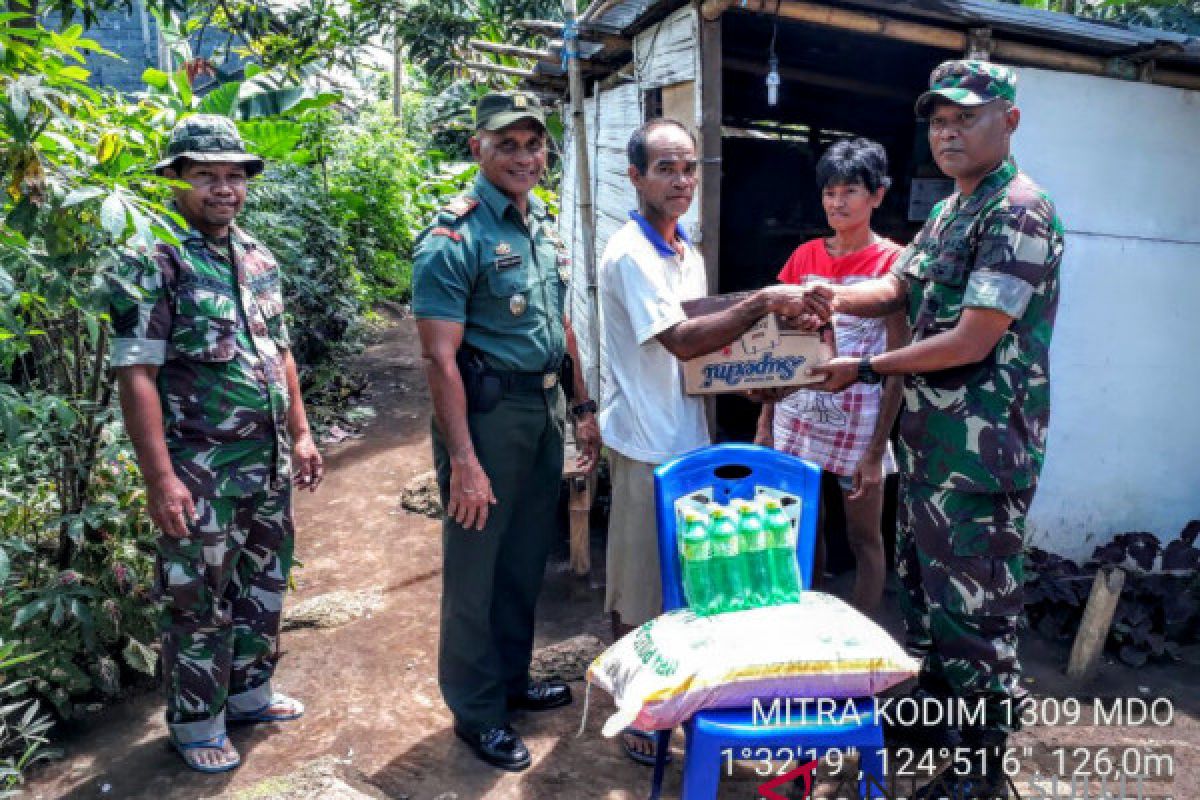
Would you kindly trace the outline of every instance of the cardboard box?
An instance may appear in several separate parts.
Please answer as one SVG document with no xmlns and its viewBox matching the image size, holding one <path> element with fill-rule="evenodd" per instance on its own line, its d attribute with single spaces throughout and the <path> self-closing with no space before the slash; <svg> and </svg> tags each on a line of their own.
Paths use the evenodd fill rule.
<svg viewBox="0 0 1200 800">
<path fill-rule="evenodd" d="M 824 364 L 836 354 L 831 334 L 822 335 L 781 328 L 773 314 L 769 314 L 744 333 L 738 340 L 715 352 L 683 362 L 685 390 L 688 395 L 703 395 L 742 392 L 754 389 L 763 389 L 805 385 L 819 380 L 808 373 L 810 367 Z M 701 298 L 683 303 L 683 309 L 690 319 L 719 311 L 746 297 L 750 293 L 737 293 Z"/>
</svg>

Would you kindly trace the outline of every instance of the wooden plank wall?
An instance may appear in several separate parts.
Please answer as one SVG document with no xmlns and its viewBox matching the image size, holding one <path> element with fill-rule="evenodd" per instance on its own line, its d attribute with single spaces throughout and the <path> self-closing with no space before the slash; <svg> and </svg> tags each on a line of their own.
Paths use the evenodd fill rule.
<svg viewBox="0 0 1200 800">
<path fill-rule="evenodd" d="M 628 219 L 628 212 L 636 207 L 636 195 L 628 179 L 625 147 L 630 135 L 642 122 L 642 101 L 645 90 L 689 83 L 693 94 L 692 119 L 686 121 L 698 130 L 700 121 L 699 25 L 697 12 L 688 6 L 635 37 L 634 50 L 637 80 L 598 92 L 585 103 L 597 240 L 595 250 L 597 268 L 607 241 Z M 584 365 L 593 364 L 588 329 L 592 323 L 588 308 L 586 278 L 583 261 L 582 225 L 577 216 L 573 133 L 568 116 L 563 145 L 563 181 L 560 192 L 559 234 L 571 245 L 573 268 L 568 302 Z M 690 236 L 700 240 L 699 194 L 683 223 Z M 588 386 L 593 396 L 603 398 L 603 387 Z M 670 93 L 677 98 L 682 86 Z M 687 104 L 673 103 L 676 109 Z"/>
</svg>

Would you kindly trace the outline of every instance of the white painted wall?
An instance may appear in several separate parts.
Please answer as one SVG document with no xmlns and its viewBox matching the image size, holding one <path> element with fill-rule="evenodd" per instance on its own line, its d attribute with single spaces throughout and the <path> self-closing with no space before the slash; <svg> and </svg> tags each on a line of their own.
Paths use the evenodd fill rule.
<svg viewBox="0 0 1200 800">
<path fill-rule="evenodd" d="M 635 81 L 597 92 L 584 103 L 596 228 L 595 254 L 597 266 L 608 239 L 628 220 L 628 212 L 636 207 L 636 194 L 627 177 L 626 142 L 642 121 L 641 95 L 645 90 L 690 81 L 695 81 L 697 114 L 700 107 L 700 80 L 697 12 L 689 7 L 677 11 L 659 24 L 640 33 L 634 40 L 634 62 L 638 67 Z M 583 254 L 583 225 L 578 216 L 575 162 L 575 142 L 569 113 L 563 113 L 567 123 L 563 146 L 564 171 L 560 197 L 559 233 L 571 247 L 573 267 L 569 298 L 573 325 L 576 331 L 581 358 L 586 366 L 593 363 L 588 329 L 592 322 L 588 307 Z M 699 236 L 698 199 L 682 222 L 691 235 Z M 596 386 L 588 386 L 593 397 L 602 397 Z M 698 127 L 698 119 L 690 122 Z"/>
<path fill-rule="evenodd" d="M 1024 114 L 1013 144 L 1019 165 L 1052 194 L 1067 231 L 1059 313 L 1051 353 L 1052 407 L 1046 466 L 1030 518 L 1033 544 L 1069 557 L 1085 556 L 1115 533 L 1141 529 L 1174 540 L 1186 522 L 1200 515 L 1200 92 L 1022 67 L 1019 72 L 1018 104 Z"/>
</svg>

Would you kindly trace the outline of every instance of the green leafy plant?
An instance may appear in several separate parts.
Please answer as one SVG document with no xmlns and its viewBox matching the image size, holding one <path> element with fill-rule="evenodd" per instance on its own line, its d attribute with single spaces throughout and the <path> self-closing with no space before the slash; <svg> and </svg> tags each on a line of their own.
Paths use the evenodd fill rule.
<svg viewBox="0 0 1200 800">
<path fill-rule="evenodd" d="M 16 797 L 22 794 L 19 790 L 25 771 L 36 762 L 54 755 L 54 751 L 46 749 L 47 735 L 54 722 L 46 715 L 41 713 L 38 701 L 32 698 L 9 700 L 18 694 L 22 680 L 7 680 L 0 690 L 0 734 L 0 798 Z M 16 642 L 0 641 L 0 674 L 8 674 L 12 668 L 39 658 L 39 653 L 18 654 Z"/>
</svg>

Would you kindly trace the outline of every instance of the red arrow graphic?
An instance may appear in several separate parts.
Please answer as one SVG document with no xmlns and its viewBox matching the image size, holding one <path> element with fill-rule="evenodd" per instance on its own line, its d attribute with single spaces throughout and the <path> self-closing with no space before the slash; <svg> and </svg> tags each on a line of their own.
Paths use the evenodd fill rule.
<svg viewBox="0 0 1200 800">
<path fill-rule="evenodd" d="M 772 791 L 803 776 L 805 789 L 804 798 L 810 797 L 812 790 L 813 774 L 817 766 L 817 761 L 813 761 L 783 774 L 759 786 L 757 790 L 758 794 L 767 800 L 788 800 L 784 796 Z"/>
</svg>

